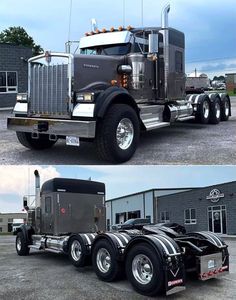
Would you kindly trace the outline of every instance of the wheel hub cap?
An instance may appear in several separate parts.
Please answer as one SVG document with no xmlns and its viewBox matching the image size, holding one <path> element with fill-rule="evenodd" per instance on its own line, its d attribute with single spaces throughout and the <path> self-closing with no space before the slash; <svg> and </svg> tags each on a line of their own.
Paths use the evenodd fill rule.
<svg viewBox="0 0 236 300">
<path fill-rule="evenodd" d="M 220 118 L 220 104 L 217 102 L 215 105 L 216 117 L 219 118 Z"/>
<path fill-rule="evenodd" d="M 98 268 L 102 273 L 104 273 L 108 272 L 111 266 L 111 257 L 109 252 L 104 248 L 102 248 L 98 250 L 97 256 L 96 260 Z"/>
<path fill-rule="evenodd" d="M 72 242 L 71 249 L 71 255 L 74 261 L 79 261 L 79 260 L 81 257 L 82 252 L 81 245 L 79 242 L 79 241 L 76 240 Z"/>
<path fill-rule="evenodd" d="M 21 241 L 19 237 L 17 240 L 17 250 L 20 251 L 21 249 Z"/>
<path fill-rule="evenodd" d="M 204 101 L 203 106 L 203 110 L 204 118 L 207 119 L 209 115 L 209 109 L 210 111 L 209 107 L 209 103 L 206 101 Z"/>
<path fill-rule="evenodd" d="M 130 119 L 126 118 L 123 118 L 119 123 L 117 127 L 116 134 L 116 138 L 118 146 L 123 150 L 125 150 L 129 148 L 133 140 L 134 136 L 134 130 L 133 125 Z"/>
<path fill-rule="evenodd" d="M 134 258 L 132 264 L 132 271 L 133 275 L 138 282 L 145 285 L 149 283 L 152 279 L 153 275 L 153 268 L 151 260 L 145 255 L 141 254 L 134 256 Z"/>
</svg>

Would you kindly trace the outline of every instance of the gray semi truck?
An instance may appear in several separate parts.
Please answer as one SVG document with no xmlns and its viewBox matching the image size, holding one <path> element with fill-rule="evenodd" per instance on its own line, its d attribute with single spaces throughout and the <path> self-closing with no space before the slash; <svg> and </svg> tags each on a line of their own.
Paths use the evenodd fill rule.
<svg viewBox="0 0 236 300">
<path fill-rule="evenodd" d="M 193 118 L 198 122 L 205 124 L 209 123 L 216 124 L 222 121 L 227 121 L 231 113 L 230 97 L 225 93 L 197 94 L 185 95 L 185 38 L 183 33 L 168 26 L 168 15 L 170 8 L 169 4 L 162 11 L 162 25 L 158 27 L 140 28 L 124 27 L 98 30 L 88 33 L 80 39 L 80 54 L 46 52 L 41 55 L 29 59 L 29 74 L 28 91 L 17 95 L 17 101 L 13 111 L 13 116 L 8 118 L 8 129 L 16 131 L 19 142 L 26 147 L 39 150 L 52 147 L 58 139 L 65 139 L 67 145 L 79 146 L 80 141 L 94 141 L 99 155 L 102 159 L 117 163 L 129 160 L 134 153 L 137 147 L 141 130 L 147 131 L 168 126 L 177 121 L 185 121 Z"/>
<path fill-rule="evenodd" d="M 45 182 L 40 191 L 39 174 L 35 170 L 36 180 L 36 202 L 34 207 L 29 207 L 26 200 L 23 205 L 28 212 L 28 222 L 17 229 L 16 244 L 16 250 L 19 256 L 28 255 L 31 249 L 56 253 L 64 253 L 68 255 L 73 265 L 81 268 L 91 263 L 99 279 L 109 282 L 120 278 L 125 275 L 135 290 L 143 295 L 152 296 L 162 293 L 168 295 L 185 290 L 186 273 L 193 272 L 200 281 L 218 277 L 229 272 L 229 256 L 227 246 L 221 238 L 211 232 L 198 232 L 186 233 L 185 228 L 175 223 L 145 225 L 141 228 L 126 229 L 114 232 L 106 231 L 105 202 L 105 187 L 104 183 L 74 179 L 55 178 Z"/>
</svg>

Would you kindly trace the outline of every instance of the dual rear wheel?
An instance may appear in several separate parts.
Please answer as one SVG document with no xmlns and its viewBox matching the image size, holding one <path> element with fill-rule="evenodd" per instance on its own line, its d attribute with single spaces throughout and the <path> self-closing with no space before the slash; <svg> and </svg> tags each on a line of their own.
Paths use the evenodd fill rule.
<svg viewBox="0 0 236 300">
<path fill-rule="evenodd" d="M 163 291 L 164 285 L 164 276 L 159 255 L 151 245 L 144 243 L 134 245 L 129 251 L 124 262 L 117 259 L 117 254 L 115 249 L 110 242 L 104 239 L 97 242 L 94 247 L 92 255 L 93 268 L 94 268 L 96 274 L 101 280 L 109 282 L 120 278 L 124 272 L 124 267 L 127 278 L 135 290 L 140 293 L 147 296 L 153 296 Z"/>
<path fill-rule="evenodd" d="M 204 95 L 199 104 L 197 109 L 196 118 L 197 122 L 204 124 L 210 123 L 211 124 L 217 124 L 221 121 L 227 121 L 229 117 L 230 113 L 230 101 L 227 95 L 223 97 L 223 99 L 222 100 L 218 94 L 212 94 L 209 99 L 208 95 Z"/>
</svg>

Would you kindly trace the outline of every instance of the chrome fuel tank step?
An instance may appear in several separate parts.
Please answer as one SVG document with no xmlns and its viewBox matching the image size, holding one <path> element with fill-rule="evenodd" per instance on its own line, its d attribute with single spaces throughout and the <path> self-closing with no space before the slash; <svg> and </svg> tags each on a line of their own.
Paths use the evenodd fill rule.
<svg viewBox="0 0 236 300">
<path fill-rule="evenodd" d="M 148 130 L 152 130 L 158 128 L 170 126 L 170 123 L 168 122 L 163 122 L 163 116 L 164 106 L 156 105 L 151 105 L 141 104 L 138 106 L 140 110 L 140 117 L 147 131 Z"/>
</svg>

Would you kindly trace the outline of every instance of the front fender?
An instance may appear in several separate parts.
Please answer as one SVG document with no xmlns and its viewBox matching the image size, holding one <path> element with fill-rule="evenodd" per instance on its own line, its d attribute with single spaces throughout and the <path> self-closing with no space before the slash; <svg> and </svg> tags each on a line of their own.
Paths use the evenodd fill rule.
<svg viewBox="0 0 236 300">
<path fill-rule="evenodd" d="M 138 108 L 136 103 L 135 101 L 126 89 L 116 86 L 112 86 L 100 93 L 96 100 L 94 115 L 96 117 L 103 118 L 107 111 L 109 107 L 112 103 L 123 103 L 128 104 L 135 108 L 135 109 L 138 113 Z"/>
</svg>

